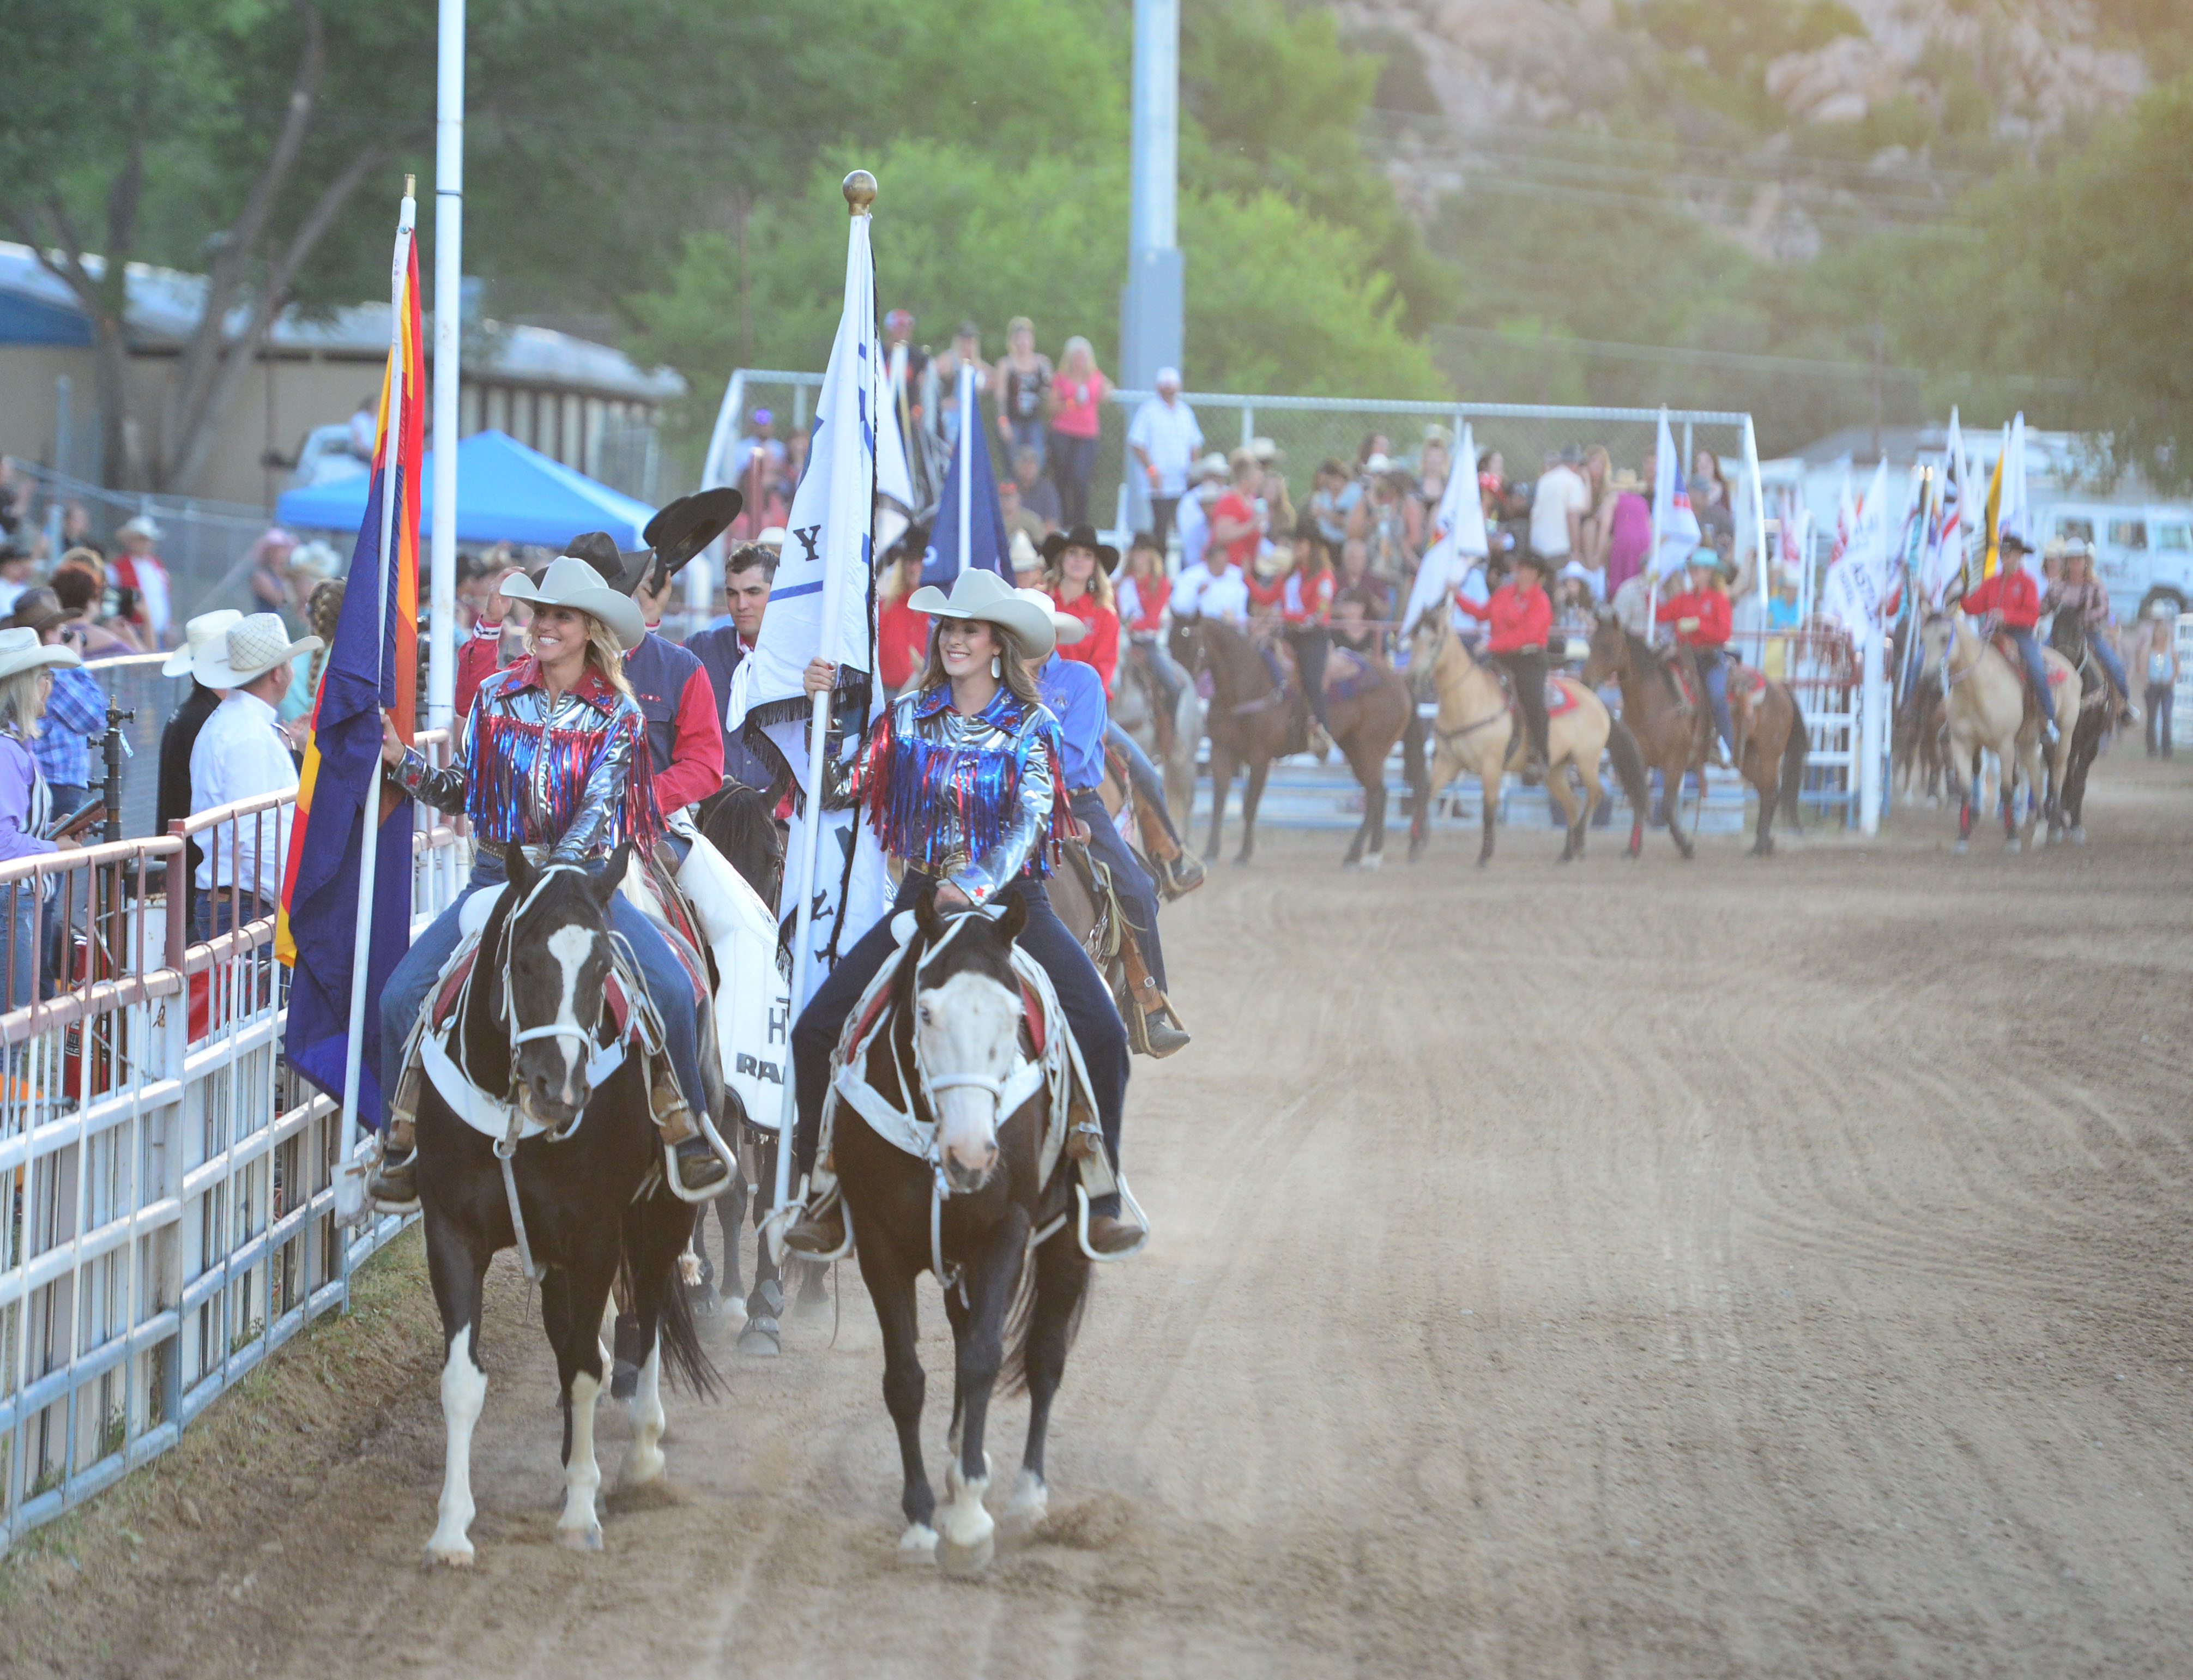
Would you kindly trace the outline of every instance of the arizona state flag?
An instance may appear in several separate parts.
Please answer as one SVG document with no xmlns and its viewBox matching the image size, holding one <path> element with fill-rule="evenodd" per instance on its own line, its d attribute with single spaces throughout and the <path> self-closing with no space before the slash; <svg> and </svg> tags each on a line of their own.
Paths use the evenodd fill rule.
<svg viewBox="0 0 2193 1680">
<path fill-rule="evenodd" d="M 399 235 L 408 249 L 395 337 L 384 376 L 370 489 L 333 642 L 325 662 L 304 758 L 277 932 L 277 955 L 294 970 L 284 1050 L 293 1067 L 340 1102 L 344 1097 L 366 804 L 374 798 L 379 823 L 358 1102 L 359 1121 L 377 1131 L 381 1113 L 377 998 L 409 943 L 413 850 L 413 804 L 385 783 L 381 772 L 381 711 L 385 707 L 407 741 L 415 726 L 420 466 L 423 452 L 425 395 L 416 250 L 407 226 Z M 381 553 L 383 497 L 395 498 L 387 553 Z M 386 580 L 386 619 L 376 624 L 383 567 Z"/>
</svg>

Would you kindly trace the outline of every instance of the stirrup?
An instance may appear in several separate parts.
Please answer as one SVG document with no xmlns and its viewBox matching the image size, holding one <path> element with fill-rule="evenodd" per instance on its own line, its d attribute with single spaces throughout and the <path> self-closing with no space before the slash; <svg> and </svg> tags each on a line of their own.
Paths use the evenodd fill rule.
<svg viewBox="0 0 2193 1680">
<path fill-rule="evenodd" d="M 696 1140 L 689 1138 L 674 1144 L 662 1140 L 665 1184 L 674 1196 L 691 1205 L 710 1201 L 724 1193 L 738 1175 L 736 1157 L 722 1139 L 712 1121 L 701 1119 L 697 1139 L 709 1145 L 709 1153 L 724 1166 L 724 1175 L 696 1188 L 687 1185 L 680 1167 L 679 1150 L 684 1144 Z"/>
<path fill-rule="evenodd" d="M 380 1160 L 372 1170 L 365 1187 L 366 1199 L 378 1212 L 402 1216 L 419 1210 L 416 1174 L 418 1156 L 415 1146 L 400 1159 L 390 1161 L 385 1144 Z"/>
<path fill-rule="evenodd" d="M 839 1184 L 833 1175 L 828 1184 L 822 1186 L 810 1207 L 804 1203 L 809 1185 L 802 1185 L 802 1195 L 784 1210 L 787 1217 L 781 1229 L 782 1247 L 802 1258 L 819 1261 L 833 1261 L 846 1258 L 853 1251 L 854 1236 L 849 1206 L 845 1203 Z M 794 1231 L 805 1225 L 820 1236 L 827 1234 L 827 1227 L 821 1223 L 834 1208 L 843 1226 L 843 1239 L 833 1247 L 806 1248 L 793 1241 Z"/>
</svg>

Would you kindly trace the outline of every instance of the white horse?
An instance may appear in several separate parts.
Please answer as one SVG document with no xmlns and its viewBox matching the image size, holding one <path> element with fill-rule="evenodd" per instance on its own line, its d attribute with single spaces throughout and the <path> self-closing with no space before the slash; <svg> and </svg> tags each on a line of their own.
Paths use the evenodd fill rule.
<svg viewBox="0 0 2193 1680">
<path fill-rule="evenodd" d="M 2058 737 L 2044 755 L 2050 777 L 2043 783 L 2044 757 L 2038 713 L 2028 711 L 2024 674 L 2015 663 L 1976 633 L 1961 614 L 1931 613 L 1921 625 L 1926 673 L 1940 672 L 1954 763 L 1967 777 L 1955 851 L 1967 851 L 1978 809 L 1982 751 L 1992 752 L 2001 764 L 2001 808 L 2008 851 L 2017 852 L 2030 845 L 2044 795 L 2052 810 L 2060 788 L 2084 691 L 2078 673 L 2052 648 L 2041 651 L 2060 725 Z M 2021 825 L 2016 800 L 2021 786 L 2027 798 Z"/>
</svg>

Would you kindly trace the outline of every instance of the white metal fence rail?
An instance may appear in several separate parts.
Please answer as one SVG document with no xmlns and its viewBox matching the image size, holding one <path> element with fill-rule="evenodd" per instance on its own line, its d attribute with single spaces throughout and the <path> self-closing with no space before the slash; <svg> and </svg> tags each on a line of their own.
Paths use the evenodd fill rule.
<svg viewBox="0 0 2193 1680">
<path fill-rule="evenodd" d="M 0 864 L 0 1549 L 174 1444 L 182 1426 L 312 1317 L 341 1303 L 353 1268 L 401 1226 L 394 1218 L 347 1234 L 333 1223 L 336 1105 L 290 1076 L 280 1059 L 287 974 L 272 961 L 273 907 L 243 889 L 202 895 L 185 887 L 186 845 L 223 857 L 274 830 L 280 799 L 258 799 L 197 816 L 175 833 Z M 415 840 L 414 918 L 437 914 L 455 885 L 456 832 L 437 825 Z M 424 737 L 430 752 L 446 751 L 446 737 Z"/>
</svg>

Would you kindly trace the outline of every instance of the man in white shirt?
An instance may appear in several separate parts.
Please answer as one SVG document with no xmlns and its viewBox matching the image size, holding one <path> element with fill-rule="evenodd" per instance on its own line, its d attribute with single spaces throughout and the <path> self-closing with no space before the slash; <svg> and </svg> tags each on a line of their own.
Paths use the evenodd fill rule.
<svg viewBox="0 0 2193 1680">
<path fill-rule="evenodd" d="M 1245 629 L 1248 622 L 1250 602 L 1245 579 L 1239 568 L 1223 563 L 1216 575 L 1201 564 L 1182 571 L 1175 582 L 1170 605 L 1175 619 L 1192 619 L 1201 616 L 1222 619 Z"/>
<path fill-rule="evenodd" d="M 1203 437 L 1193 410 L 1181 398 L 1181 376 L 1177 368 L 1159 368 L 1154 380 L 1156 393 L 1138 409 L 1130 425 L 1126 441 L 1146 477 L 1152 513 L 1152 530 L 1161 548 L 1168 543 L 1177 507 L 1188 488 L 1189 470 L 1203 444 Z"/>
<path fill-rule="evenodd" d="M 1572 444 L 1548 460 L 1546 469 L 1535 487 L 1530 521 L 1530 544 L 1533 553 L 1554 563 L 1549 571 L 1555 571 L 1582 548 L 1582 519 L 1591 509 L 1590 491 L 1577 466 L 1581 452 Z"/>
<path fill-rule="evenodd" d="M 300 784 L 295 764 L 279 730 L 278 708 L 290 684 L 293 659 L 324 645 L 317 636 L 290 641 L 280 616 L 266 612 L 244 618 L 193 652 L 191 674 L 205 687 L 229 691 L 198 734 L 191 753 L 192 810 L 195 814 L 267 794 L 293 793 Z M 203 832 L 204 854 L 196 870 L 198 936 L 211 937 L 272 913 L 279 898 L 295 806 L 293 802 Z"/>
</svg>

